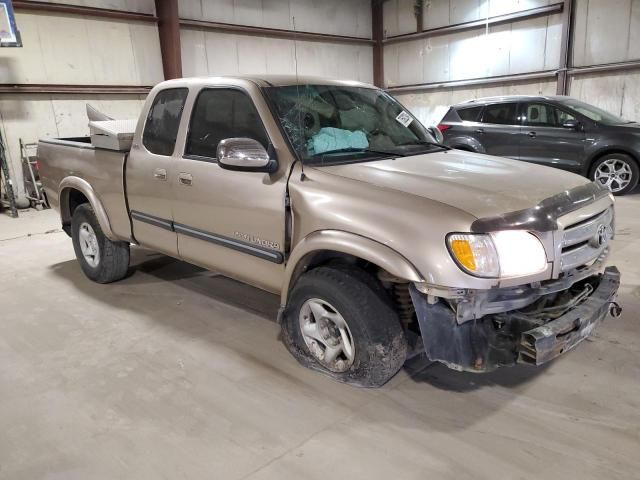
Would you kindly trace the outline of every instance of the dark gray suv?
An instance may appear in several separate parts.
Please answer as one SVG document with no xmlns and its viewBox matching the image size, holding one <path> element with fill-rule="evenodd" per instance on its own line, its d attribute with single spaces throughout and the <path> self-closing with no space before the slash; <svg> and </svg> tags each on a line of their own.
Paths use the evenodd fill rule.
<svg viewBox="0 0 640 480">
<path fill-rule="evenodd" d="M 458 149 L 497 155 L 555 167 L 581 174 L 605 185 L 615 194 L 622 195 L 634 189 L 640 177 L 638 162 L 640 158 L 640 124 L 622 119 L 598 108 L 572 98 L 563 96 L 508 96 L 473 100 L 452 106 L 437 127 L 443 134 L 445 144 Z"/>
</svg>

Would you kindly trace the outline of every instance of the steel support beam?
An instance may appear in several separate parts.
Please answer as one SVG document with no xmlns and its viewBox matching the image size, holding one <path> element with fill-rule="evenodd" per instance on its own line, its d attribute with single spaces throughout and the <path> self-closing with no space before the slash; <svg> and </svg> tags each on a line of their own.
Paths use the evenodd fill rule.
<svg viewBox="0 0 640 480">
<path fill-rule="evenodd" d="M 462 88 L 474 86 L 485 86 L 498 85 L 508 83 L 522 82 L 555 78 L 556 74 L 556 70 L 543 71 L 509 75 L 451 81 L 427 83 L 387 87 L 387 91 L 394 93 L 404 93 L 455 88 Z"/>
<path fill-rule="evenodd" d="M 619 71 L 623 71 L 636 70 L 640 69 L 640 59 L 623 62 L 613 63 L 576 67 L 570 68 L 567 72 L 569 76 L 573 76 L 592 73 L 607 73 Z"/>
<path fill-rule="evenodd" d="M 52 3 L 46 2 L 27 0 L 14 0 L 12 4 L 15 11 L 27 11 L 35 13 L 46 13 L 64 15 L 76 15 L 92 17 L 98 17 L 132 21 L 138 21 L 156 23 L 158 18 L 153 15 L 127 11 L 89 7 L 76 5 Z"/>
<path fill-rule="evenodd" d="M 461 32 L 467 30 L 508 23 L 559 13 L 563 10 L 563 3 L 556 3 L 550 5 L 492 17 L 480 20 L 460 23 L 426 30 L 421 32 L 399 35 L 387 38 L 383 40 L 384 45 L 410 41 L 424 38 Z"/>
<path fill-rule="evenodd" d="M 373 45 L 374 41 L 368 38 L 328 34 L 281 29 L 233 24 L 189 19 L 180 19 L 179 23 L 181 27 L 246 35 L 279 38 L 291 40 L 300 40 L 331 43 L 358 44 L 369 45 Z"/>
<path fill-rule="evenodd" d="M 0 84 L 0 94 L 133 94 L 146 95 L 152 87 L 148 86 L 110 85 L 82 85 L 60 84 Z"/>
<path fill-rule="evenodd" d="M 383 21 L 383 6 L 384 0 L 371 0 L 372 21 L 373 51 L 373 81 L 375 86 L 382 88 L 384 87 L 384 66 L 383 43 L 384 30 Z"/>
<path fill-rule="evenodd" d="M 573 0 L 564 0 L 562 20 L 562 32 L 560 58 L 560 67 L 558 71 L 556 93 L 559 95 L 567 95 L 569 91 L 569 83 L 568 70 L 571 64 L 572 58 L 573 19 Z"/>
<path fill-rule="evenodd" d="M 178 11 L 178 0 L 155 0 L 156 11 L 158 18 L 158 29 L 163 67 L 164 76 L 165 80 L 183 77 L 182 76 L 181 43 L 180 34 L 180 25 Z"/>
</svg>

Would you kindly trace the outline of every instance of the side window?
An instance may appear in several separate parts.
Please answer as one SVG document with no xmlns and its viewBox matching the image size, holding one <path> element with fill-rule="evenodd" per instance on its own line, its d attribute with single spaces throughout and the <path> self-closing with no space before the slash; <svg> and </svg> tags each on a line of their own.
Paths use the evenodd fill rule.
<svg viewBox="0 0 640 480">
<path fill-rule="evenodd" d="M 563 110 L 557 109 L 556 110 L 556 116 L 558 124 L 558 126 L 562 126 L 567 120 L 573 120 L 577 121 L 577 118 L 573 115 Z"/>
<path fill-rule="evenodd" d="M 157 94 L 149 111 L 145 125 L 143 136 L 143 144 L 150 152 L 158 155 L 171 156 L 173 153 L 181 117 L 188 91 L 186 88 L 175 88 L 161 91 Z"/>
<path fill-rule="evenodd" d="M 576 118 L 572 115 L 551 105 L 543 103 L 531 103 L 526 105 L 523 114 L 523 120 L 525 125 L 534 126 L 559 127 L 567 120 L 575 120 Z"/>
<path fill-rule="evenodd" d="M 217 153 L 217 147 L 220 141 L 227 138 L 242 137 L 254 139 L 267 148 L 269 141 L 260 117 L 250 97 L 242 91 L 231 89 L 205 89 L 199 94 L 193 109 L 188 137 L 184 155 L 207 157 L 216 159 Z"/>
<path fill-rule="evenodd" d="M 458 109 L 457 112 L 461 120 L 465 121 L 474 122 L 478 121 L 478 117 L 482 109 L 482 106 L 476 106 L 478 107 L 464 108 Z"/>
<path fill-rule="evenodd" d="M 504 103 L 500 104 L 496 104 L 485 106 L 482 122 L 485 123 L 511 125 L 518 125 L 519 123 L 516 117 L 517 105 L 516 103 Z"/>
</svg>

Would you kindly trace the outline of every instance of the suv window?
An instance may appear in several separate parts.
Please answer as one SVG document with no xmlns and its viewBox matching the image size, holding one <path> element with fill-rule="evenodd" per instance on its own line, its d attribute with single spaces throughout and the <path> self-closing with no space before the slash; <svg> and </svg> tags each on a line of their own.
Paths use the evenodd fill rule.
<svg viewBox="0 0 640 480">
<path fill-rule="evenodd" d="M 512 125 L 516 125 L 520 123 L 516 120 L 516 103 L 503 103 L 499 104 L 487 105 L 484 110 L 482 121 L 484 123 Z"/>
<path fill-rule="evenodd" d="M 464 108 L 458 109 L 457 112 L 462 121 L 467 121 L 474 122 L 478 120 L 478 117 L 482 109 L 482 106 L 476 106 L 478 107 Z"/>
<path fill-rule="evenodd" d="M 267 148 L 269 143 L 267 135 L 259 115 L 250 97 L 245 93 L 236 89 L 213 88 L 201 90 L 193 109 L 185 152 L 185 155 L 204 157 L 215 159 L 217 155 L 217 147 L 220 141 L 227 138 L 242 137 L 254 139 Z"/>
<path fill-rule="evenodd" d="M 188 91 L 186 88 L 177 88 L 175 89 L 168 89 L 161 91 L 157 94 L 149 111 L 145 125 L 142 142 L 144 146 L 152 153 L 165 156 L 171 156 L 173 153 L 181 117 Z"/>
<path fill-rule="evenodd" d="M 525 105 L 522 115 L 523 121 L 525 125 L 534 126 L 559 127 L 567 120 L 575 120 L 576 118 L 572 115 L 551 105 L 543 103 L 530 103 Z"/>
</svg>

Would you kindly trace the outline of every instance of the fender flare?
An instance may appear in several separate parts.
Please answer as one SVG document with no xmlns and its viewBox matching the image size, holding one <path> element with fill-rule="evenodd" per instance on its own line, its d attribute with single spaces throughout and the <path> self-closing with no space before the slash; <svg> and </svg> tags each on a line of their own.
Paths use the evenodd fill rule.
<svg viewBox="0 0 640 480">
<path fill-rule="evenodd" d="M 73 176 L 69 176 L 64 178 L 61 182 L 59 188 L 59 192 L 60 213 L 63 225 L 71 224 L 71 213 L 69 210 L 68 196 L 71 190 L 78 190 L 88 199 L 103 232 L 106 237 L 113 241 L 118 240 L 113 233 L 106 211 L 91 185 L 85 180 L 81 178 Z"/>
<path fill-rule="evenodd" d="M 363 236 L 338 230 L 322 230 L 311 233 L 297 244 L 289 256 L 286 266 L 281 296 L 281 305 L 285 307 L 291 289 L 299 277 L 306 269 L 315 254 L 328 251 L 346 254 L 365 260 L 381 268 L 396 277 L 412 282 L 424 282 L 423 278 L 409 260 L 388 246 Z"/>
</svg>

